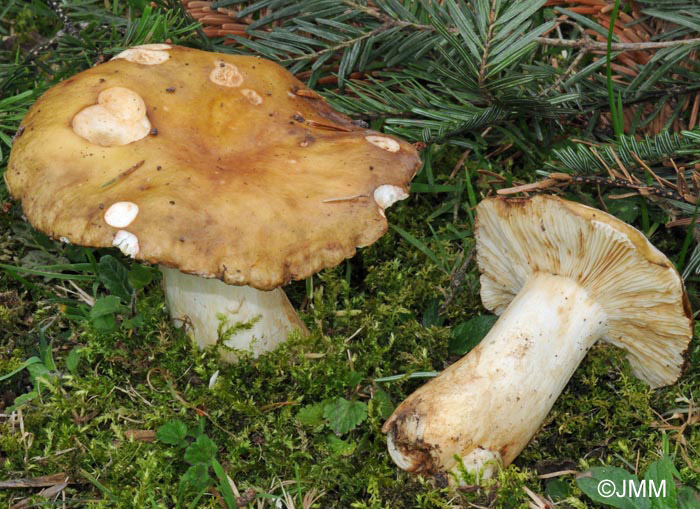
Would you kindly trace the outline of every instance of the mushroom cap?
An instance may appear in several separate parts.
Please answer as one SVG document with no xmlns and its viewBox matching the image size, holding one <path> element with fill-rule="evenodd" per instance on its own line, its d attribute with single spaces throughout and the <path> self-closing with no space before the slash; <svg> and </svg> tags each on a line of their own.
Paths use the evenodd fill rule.
<svg viewBox="0 0 700 509">
<path fill-rule="evenodd" d="M 21 201 L 25 216 L 36 228 L 57 239 L 62 237 L 75 244 L 98 247 L 117 246 L 135 258 L 235 284 L 270 289 L 336 264 L 378 239 L 388 228 L 383 208 L 407 196 L 409 183 L 421 164 L 416 149 L 404 140 L 359 127 L 331 107 L 281 66 L 260 58 L 212 53 L 166 44 L 130 48 L 109 61 L 63 81 L 45 93 L 24 118 L 12 149 L 6 180 L 12 195 Z"/>
<path fill-rule="evenodd" d="M 634 374 L 655 388 L 675 382 L 685 368 L 685 355 L 692 337 L 693 323 L 690 307 L 681 277 L 672 263 L 637 230 L 607 213 L 593 208 L 548 195 L 536 195 L 530 198 L 493 198 L 484 200 L 478 205 L 477 262 L 481 273 L 481 296 L 484 307 L 500 315 L 533 272 L 545 272 L 574 279 L 602 306 L 609 318 L 607 332 L 602 339 L 626 350 Z"/>
</svg>

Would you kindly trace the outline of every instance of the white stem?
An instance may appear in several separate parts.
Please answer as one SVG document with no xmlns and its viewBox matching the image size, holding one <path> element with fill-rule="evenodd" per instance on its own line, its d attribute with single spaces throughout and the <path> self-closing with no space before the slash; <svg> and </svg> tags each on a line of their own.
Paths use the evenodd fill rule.
<svg viewBox="0 0 700 509">
<path fill-rule="evenodd" d="M 270 291 L 261 291 L 248 286 L 228 285 L 216 279 L 211 279 L 185 274 L 175 269 L 159 266 L 163 276 L 163 286 L 172 321 L 178 326 L 185 326 L 187 331 L 201 347 L 217 344 L 222 336 L 222 344 L 229 348 L 251 351 L 256 357 L 262 353 L 275 349 L 281 342 L 285 341 L 292 330 L 299 329 L 304 335 L 308 332 L 281 288 Z M 220 347 L 221 358 L 234 363 L 237 359 L 236 352 Z M 250 324 L 249 328 L 240 327 L 243 324 Z"/>
<path fill-rule="evenodd" d="M 388 433 L 389 452 L 396 463 L 405 470 L 435 475 L 444 474 L 456 467 L 455 455 L 462 458 L 467 471 L 479 472 L 490 459 L 500 461 L 507 465 L 518 455 L 538 429 L 571 376 L 590 348 L 607 330 L 607 316 L 601 307 L 589 298 L 588 292 L 571 279 L 536 272 L 526 283 L 501 316 L 490 332 L 475 349 L 415 392 L 400 405 L 384 426 L 384 431 Z"/>
</svg>

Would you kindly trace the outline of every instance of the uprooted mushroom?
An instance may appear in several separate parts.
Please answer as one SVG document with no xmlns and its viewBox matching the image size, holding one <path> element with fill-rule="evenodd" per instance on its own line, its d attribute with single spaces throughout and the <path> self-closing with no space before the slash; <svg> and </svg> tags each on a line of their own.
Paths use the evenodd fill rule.
<svg viewBox="0 0 700 509">
<path fill-rule="evenodd" d="M 251 350 L 256 354 L 274 348 L 291 330 L 304 328 L 280 286 L 338 263 L 379 238 L 388 229 L 384 209 L 408 196 L 408 184 L 421 164 L 415 148 L 403 140 L 363 128 L 337 112 L 283 68 L 265 59 L 205 52 L 167 44 L 152 44 L 127 49 L 110 60 L 68 79 L 46 92 L 27 113 L 13 147 L 6 178 L 11 194 L 21 201 L 25 216 L 37 229 L 75 244 L 98 247 L 116 246 L 129 257 L 161 265 L 167 301 L 174 321 L 185 324 L 201 346 L 223 342 L 226 347 Z M 224 352 L 225 357 L 236 358 L 235 352 Z"/>
<path fill-rule="evenodd" d="M 487 336 L 467 355 L 409 396 L 384 424 L 390 454 L 399 468 L 443 478 L 458 471 L 460 461 L 466 470 L 488 477 L 499 463 L 509 465 L 532 438 L 588 350 L 600 339 L 626 350 L 633 373 L 654 388 L 674 383 L 685 368 L 685 354 L 692 336 L 692 316 L 681 278 L 672 263 L 638 231 L 605 212 L 554 197 L 541 195 L 526 199 L 486 199 L 478 205 L 477 260 L 481 274 L 481 295 L 484 306 L 501 316 Z M 455 483 L 458 474 L 449 477 Z"/>
</svg>

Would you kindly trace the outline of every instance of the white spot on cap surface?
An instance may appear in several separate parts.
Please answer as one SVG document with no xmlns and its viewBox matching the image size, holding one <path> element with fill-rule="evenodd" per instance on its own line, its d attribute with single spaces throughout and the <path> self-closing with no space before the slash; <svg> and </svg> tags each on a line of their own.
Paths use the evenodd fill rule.
<svg viewBox="0 0 700 509">
<path fill-rule="evenodd" d="M 104 217 L 105 222 L 109 225 L 116 228 L 123 228 L 129 226 L 136 217 L 138 215 L 139 209 L 138 205 L 132 202 L 123 201 L 121 202 L 117 202 L 111 205 L 105 212 Z"/>
<path fill-rule="evenodd" d="M 167 44 L 147 44 L 145 45 L 135 46 L 126 50 L 125 50 L 113 57 L 113 59 L 124 59 L 131 62 L 146 65 L 155 65 L 160 64 L 168 60 L 170 56 L 166 50 L 171 49 L 171 46 Z"/>
<path fill-rule="evenodd" d="M 263 101 L 262 97 L 255 91 L 251 89 L 243 88 L 245 89 L 241 89 L 241 93 L 247 98 L 250 103 L 256 106 L 261 104 Z"/>
<path fill-rule="evenodd" d="M 402 188 L 397 186 L 385 184 L 386 185 L 381 185 L 375 189 L 373 194 L 375 202 L 384 210 L 392 205 L 397 201 L 408 198 L 408 193 Z"/>
<path fill-rule="evenodd" d="M 215 67 L 210 74 L 210 80 L 215 84 L 228 87 L 238 87 L 243 83 L 244 79 L 241 73 L 235 65 L 221 61 L 215 61 Z"/>
<path fill-rule="evenodd" d="M 103 146 L 118 146 L 128 144 L 146 137 L 151 132 L 151 124 L 146 114 L 146 106 L 139 94 L 130 89 L 122 87 L 114 87 L 103 90 L 98 96 L 96 105 L 87 107 L 76 114 L 72 121 L 72 126 L 75 133 L 90 142 Z"/>
<path fill-rule="evenodd" d="M 113 240 L 112 245 L 118 248 L 125 255 L 134 258 L 139 251 L 139 247 L 138 238 L 133 233 L 123 230 L 119 230 L 116 234 Z"/>
<path fill-rule="evenodd" d="M 370 135 L 365 137 L 368 142 L 386 151 L 394 153 L 400 151 L 400 144 L 396 140 L 384 136 L 374 135 Z"/>
</svg>

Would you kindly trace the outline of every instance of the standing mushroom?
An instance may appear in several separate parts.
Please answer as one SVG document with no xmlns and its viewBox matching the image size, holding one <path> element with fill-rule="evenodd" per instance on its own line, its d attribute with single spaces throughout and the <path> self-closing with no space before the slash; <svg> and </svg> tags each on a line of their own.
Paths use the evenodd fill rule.
<svg viewBox="0 0 700 509">
<path fill-rule="evenodd" d="M 128 256 L 162 266 L 165 292 L 172 319 L 188 326 L 200 345 L 216 344 L 221 338 L 226 346 L 260 353 L 273 348 L 294 328 L 304 328 L 280 286 L 334 265 L 375 241 L 388 229 L 384 209 L 407 196 L 409 183 L 421 164 L 415 148 L 405 141 L 360 127 L 339 113 L 280 66 L 261 58 L 210 53 L 167 44 L 153 44 L 127 49 L 109 61 L 63 81 L 45 93 L 27 113 L 13 146 L 6 178 L 11 194 L 21 201 L 25 216 L 36 228 L 55 238 L 90 247 L 117 247 Z"/>
<path fill-rule="evenodd" d="M 481 295 L 484 306 L 501 316 L 487 336 L 472 351 L 408 397 L 384 425 L 391 457 L 404 470 L 443 477 L 457 468 L 456 455 L 469 471 L 490 475 L 494 463 L 510 464 L 534 435 L 582 359 L 599 338 L 626 350 L 633 373 L 654 388 L 674 383 L 683 371 L 686 351 L 692 336 L 692 317 L 682 281 L 673 264 L 638 231 L 605 212 L 551 196 L 541 195 L 526 199 L 487 198 L 478 205 L 477 260 L 481 274 Z"/>
</svg>

